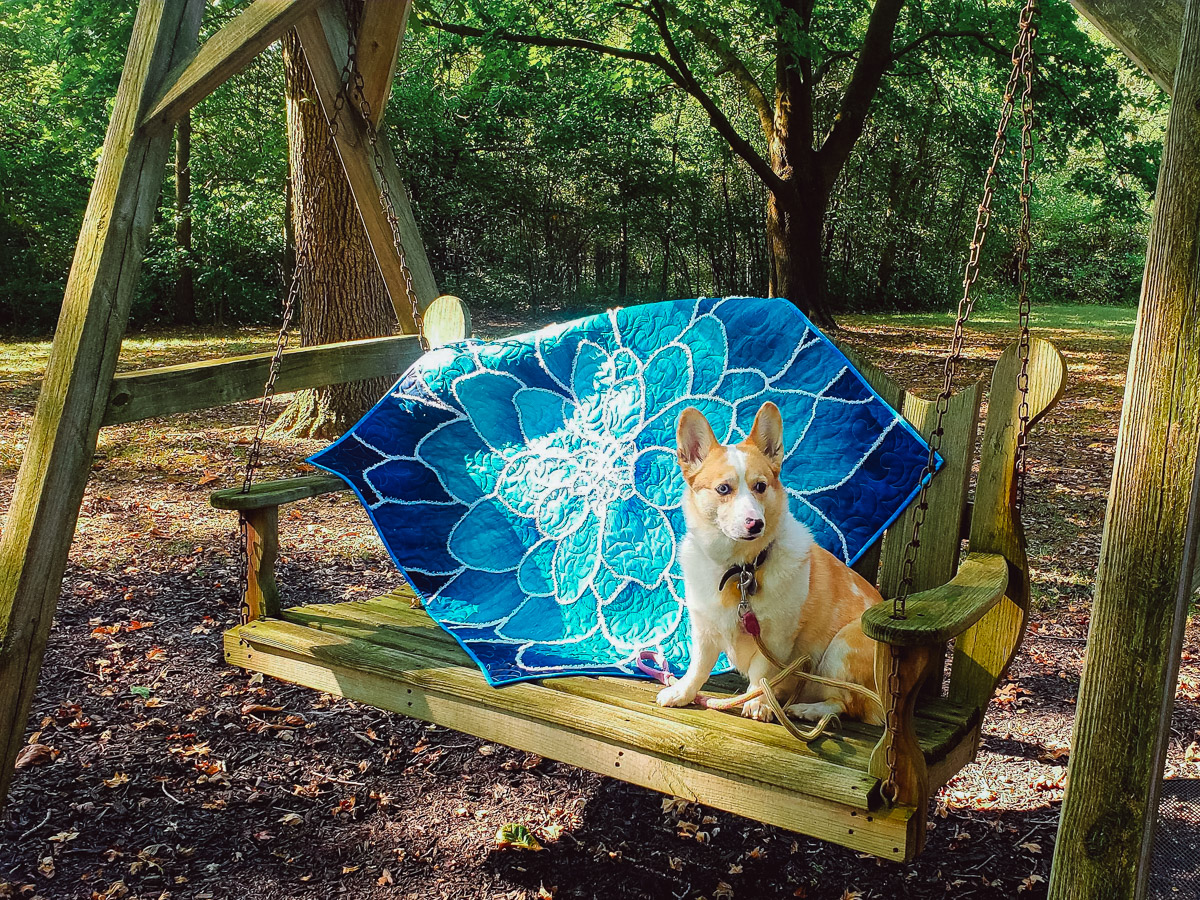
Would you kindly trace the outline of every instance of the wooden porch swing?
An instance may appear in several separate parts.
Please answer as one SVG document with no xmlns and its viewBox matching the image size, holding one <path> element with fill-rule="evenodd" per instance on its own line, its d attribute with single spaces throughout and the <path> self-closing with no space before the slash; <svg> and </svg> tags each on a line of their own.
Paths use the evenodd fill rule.
<svg viewBox="0 0 1200 900">
<path fill-rule="evenodd" d="M 356 71 L 341 3 L 318 0 L 258 0 L 189 57 L 198 25 L 201 0 L 143 0 L 59 327 L 76 342 L 51 359 L 46 382 L 54 409 L 34 426 L 29 447 L 45 464 L 19 482 L 10 521 L 22 522 L 19 579 L 58 591 L 68 545 L 46 537 L 67 503 L 78 504 L 99 427 L 252 399 L 254 382 L 287 391 L 398 373 L 420 356 L 426 336 L 440 343 L 469 335 L 470 317 L 456 298 L 439 300 L 389 150 L 375 135 L 407 4 L 367 4 L 376 40 L 359 48 Z M 878 606 L 863 619 L 864 632 L 879 642 L 876 665 L 888 722 L 884 729 L 848 722 L 838 734 L 799 744 L 778 726 L 695 709 L 660 709 L 651 683 L 611 678 L 560 678 L 493 689 L 458 645 L 400 590 L 368 601 L 283 608 L 274 576 L 280 505 L 347 489 L 337 477 L 309 476 L 217 493 L 211 502 L 244 516 L 247 559 L 243 621 L 224 636 L 228 662 L 887 858 L 910 859 L 923 848 L 930 795 L 976 756 L 986 704 L 1023 638 L 1029 603 L 1029 576 L 1019 510 L 1024 438 L 1063 392 L 1066 364 L 1052 343 L 1028 335 L 1027 266 L 1022 258 L 1021 337 L 994 366 L 973 503 L 967 502 L 983 392 L 980 382 L 950 393 L 990 207 L 992 174 L 1002 154 L 1016 91 L 1010 89 L 997 137 L 942 392 L 936 402 L 919 398 L 862 359 L 854 360 L 871 385 L 939 449 L 946 465 L 923 496 L 858 563 L 861 571 L 899 604 Z M 111 376 L 131 288 L 119 264 L 142 251 L 157 191 L 171 123 L 292 26 L 300 36 L 332 135 L 401 325 L 417 334 L 296 350 L 256 356 Z M 1030 76 L 1028 3 L 1010 85 Z M 27 711 L 35 678 L 23 676 L 0 712 Z M 40 662 L 47 629 L 13 619 L 32 638 L 27 658 Z M 954 645 L 948 692 L 942 692 L 941 666 L 949 641 Z M 706 692 L 732 694 L 736 687 L 728 678 L 714 680 Z M 19 610 L 22 617 L 54 606 L 40 597 Z M 7 754 L 20 728 L 1 733 Z M 115 307 L 105 301 L 112 284 L 121 289 Z M 84 438 L 57 423 L 78 421 Z M 1 795 L 10 773 L 0 772 Z"/>
<path fill-rule="evenodd" d="M 1026 6 L 968 268 L 942 391 L 935 403 L 921 399 L 860 358 L 854 360 L 869 383 L 939 449 L 946 464 L 932 485 L 857 566 L 896 602 L 875 607 L 863 619 L 864 632 L 879 642 L 876 667 L 888 724 L 883 729 L 850 722 L 838 733 L 800 744 L 779 726 L 695 709 L 663 709 L 654 702 L 657 685 L 616 678 L 565 677 L 492 689 L 469 656 L 422 609 L 408 586 L 371 600 L 284 608 L 274 574 L 280 505 L 349 489 L 341 479 L 323 474 L 250 485 L 296 296 L 290 291 L 242 488 L 216 492 L 210 502 L 241 514 L 247 564 L 241 623 L 225 635 L 225 658 L 234 665 L 416 718 L 884 857 L 909 860 L 923 848 L 930 795 L 976 756 L 985 706 L 1023 638 L 1029 599 L 1029 578 L 1019 514 L 1024 441 L 1030 427 L 1056 402 L 1064 387 L 1065 365 L 1055 346 L 1028 333 L 1029 168 L 1032 8 Z M 1020 340 L 1005 350 L 994 369 L 973 505 L 967 502 L 982 394 L 980 382 L 951 394 L 991 207 L 992 185 L 1022 79 L 1023 135 L 1022 226 L 1020 232 Z M 406 299 L 423 348 L 469 337 L 470 316 L 458 298 L 441 297 L 422 313 L 406 265 L 400 228 L 386 190 L 381 198 L 399 260 Z M 362 106 L 352 41 L 335 106 Z M 709 693 L 737 694 L 736 678 L 714 678 Z M 948 690 L 943 695 L 941 674 L 949 641 L 955 642 Z M 373 125 L 367 124 L 367 143 L 378 144 Z M 959 565 L 962 538 L 971 548 Z M 309 261 L 300 247 L 297 268 Z"/>
</svg>

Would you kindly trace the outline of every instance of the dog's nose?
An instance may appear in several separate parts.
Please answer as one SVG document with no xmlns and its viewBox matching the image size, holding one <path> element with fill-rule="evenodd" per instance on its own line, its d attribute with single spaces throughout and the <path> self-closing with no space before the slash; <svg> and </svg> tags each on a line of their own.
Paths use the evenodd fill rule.
<svg viewBox="0 0 1200 900">
<path fill-rule="evenodd" d="M 747 518 L 745 523 L 747 532 L 750 534 L 755 535 L 759 533 L 763 530 L 765 524 L 762 519 L 752 518 Z"/>
</svg>

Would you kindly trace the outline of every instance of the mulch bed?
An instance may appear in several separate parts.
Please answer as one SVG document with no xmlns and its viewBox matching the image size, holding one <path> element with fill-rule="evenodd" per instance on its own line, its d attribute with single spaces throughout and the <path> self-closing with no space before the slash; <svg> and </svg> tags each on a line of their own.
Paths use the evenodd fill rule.
<svg viewBox="0 0 1200 900">
<path fill-rule="evenodd" d="M 1037 605 L 1028 639 L 988 718 L 981 754 L 934 800 L 927 852 L 913 865 L 892 864 L 394 715 L 231 669 L 221 662 L 221 634 L 238 617 L 232 521 L 204 504 L 209 490 L 232 485 L 255 411 L 251 405 L 104 432 L 31 717 L 26 758 L 0 820 L 0 897 L 85 898 L 552 898 L 887 898 L 1044 896 L 1059 811 L 1129 341 L 1128 334 L 1082 330 L 1053 333 L 1073 371 L 1068 393 L 1037 435 L 1027 515 Z M 280 577 L 290 603 L 373 595 L 399 580 L 354 501 L 342 497 L 311 500 L 285 519 Z M 929 357 L 945 345 L 946 328 L 895 326 L 880 318 L 851 321 L 846 339 L 927 394 L 940 379 Z M 1200 776 L 1200 636 L 1190 627 L 1168 768 L 1174 775 Z M 34 394 L 31 383 L 9 383 L 11 412 L 1 427 L 0 497 L 6 504 Z M 496 847 L 496 830 L 509 822 L 524 824 L 545 848 L 541 853 Z M 315 444 L 272 445 L 268 477 L 288 472 Z M 967 370 L 982 375 L 1008 336 L 986 329 Z"/>
</svg>

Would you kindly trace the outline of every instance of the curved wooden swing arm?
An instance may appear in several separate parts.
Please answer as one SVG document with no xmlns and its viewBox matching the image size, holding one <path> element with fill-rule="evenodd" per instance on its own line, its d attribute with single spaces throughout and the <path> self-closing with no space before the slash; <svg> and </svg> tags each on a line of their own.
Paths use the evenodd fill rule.
<svg viewBox="0 0 1200 900">
<path fill-rule="evenodd" d="M 896 646 L 940 645 L 960 635 L 977 622 L 1004 597 L 1009 581 L 1009 567 L 1004 557 L 994 553 L 969 553 L 954 578 L 948 584 L 914 594 L 907 600 L 907 619 L 893 619 L 888 604 L 879 604 L 863 614 L 862 624 L 864 633 L 876 641 Z"/>
</svg>

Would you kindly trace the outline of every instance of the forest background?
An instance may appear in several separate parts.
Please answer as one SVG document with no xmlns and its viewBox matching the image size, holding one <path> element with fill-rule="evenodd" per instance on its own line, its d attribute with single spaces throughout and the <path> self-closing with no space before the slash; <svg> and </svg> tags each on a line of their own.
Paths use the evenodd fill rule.
<svg viewBox="0 0 1200 900">
<path fill-rule="evenodd" d="M 537 5 L 495 0 L 489 3 L 439 2 L 411 17 L 385 122 L 440 286 L 476 306 L 531 317 L 674 296 L 765 294 L 769 287 L 771 260 L 766 228 L 767 188 L 716 130 L 702 107 L 653 66 L 585 51 L 529 46 L 500 38 L 515 28 L 619 44 L 639 39 L 626 4 L 592 0 Z M 1007 73 L 1018 7 L 1012 0 L 928 0 L 908 6 L 901 24 L 925 35 L 888 66 L 863 130 L 831 191 L 820 238 L 831 312 L 945 309 L 955 304 Z M 44 335 L 54 324 L 135 12 L 128 0 L 0 0 L 0 331 Z M 1039 43 L 1033 269 L 1035 301 L 1131 304 L 1137 297 L 1166 110 L 1166 96 L 1061 0 L 1043 0 Z M 132 326 L 263 324 L 277 320 L 291 257 L 283 60 L 277 44 L 191 113 L 190 185 L 179 191 L 172 161 L 132 313 Z M 853 48 L 866 28 L 871 3 L 833 1 L 810 6 L 822 44 L 809 53 L 826 74 L 812 95 L 821 122 L 852 75 Z M 1004 302 L 1013 294 L 1017 164 L 1009 150 L 984 270 L 985 302 Z M 758 29 L 774 0 L 738 0 L 714 10 L 749 69 L 768 72 L 775 55 L 770 29 Z M 699 76 L 734 128 L 758 141 L 756 111 L 717 61 Z M 230 19 L 246 2 L 212 0 L 204 21 L 208 33 Z M 180 277 L 195 285 L 191 300 L 180 302 Z M 186 241 L 177 226 L 182 216 L 190 221 Z"/>
</svg>

